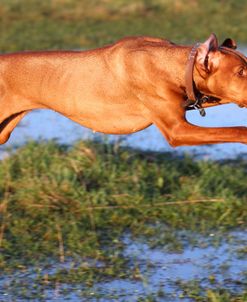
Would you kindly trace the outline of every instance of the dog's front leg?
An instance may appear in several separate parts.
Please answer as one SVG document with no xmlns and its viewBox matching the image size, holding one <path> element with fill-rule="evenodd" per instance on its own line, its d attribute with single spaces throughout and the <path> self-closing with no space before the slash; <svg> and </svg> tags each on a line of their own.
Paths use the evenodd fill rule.
<svg viewBox="0 0 247 302">
<path fill-rule="evenodd" d="M 161 99 L 155 98 L 148 102 L 143 102 L 146 109 L 145 113 L 151 120 L 153 124 L 155 124 L 166 138 L 171 146 L 195 145 L 210 144 L 232 142 L 247 143 L 247 127 L 202 127 L 190 124 L 185 117 L 185 111 L 180 103 L 166 101 Z"/>
<path fill-rule="evenodd" d="M 178 146 L 187 145 L 195 145 L 210 144 L 232 142 L 247 143 L 247 127 L 218 127 L 220 128 L 212 127 L 209 128 L 196 126 L 191 124 L 186 121 L 182 121 L 168 131 L 169 135 L 169 141 L 170 145 L 174 147 Z M 162 122 L 158 120 L 157 125 L 162 132 L 162 128 L 163 130 Z"/>
</svg>

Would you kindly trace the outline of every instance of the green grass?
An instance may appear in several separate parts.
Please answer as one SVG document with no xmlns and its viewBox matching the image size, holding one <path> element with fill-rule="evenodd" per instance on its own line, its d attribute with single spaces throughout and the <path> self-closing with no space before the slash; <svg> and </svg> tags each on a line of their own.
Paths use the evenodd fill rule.
<svg viewBox="0 0 247 302">
<path fill-rule="evenodd" d="M 119 238 L 124 231 L 129 231 L 135 236 L 139 235 L 151 237 L 155 235 L 153 224 L 158 221 L 167 225 L 168 229 L 167 234 L 157 240 L 153 239 L 153 244 L 171 243 L 172 248 L 181 248 L 175 237 L 169 230 L 188 229 L 199 232 L 209 232 L 215 228 L 226 230 L 233 227 L 246 226 L 247 219 L 246 186 L 247 179 L 246 172 L 247 163 L 243 160 L 227 163 L 194 161 L 189 157 L 180 159 L 168 154 L 131 150 L 110 145 L 91 142 L 79 142 L 72 147 L 61 146 L 53 142 L 30 142 L 5 159 L 0 162 L 0 191 L 2 218 L 1 224 L 0 243 L 3 250 L 0 263 L 2 268 L 9 268 L 11 263 L 29 263 L 36 259 L 52 256 L 59 258 L 59 241 L 63 240 L 63 245 L 67 247 L 63 252 L 68 256 L 78 254 L 83 257 L 101 258 L 105 245 L 113 246 L 119 243 Z M 207 200 L 212 198 L 225 201 L 196 204 L 185 203 L 186 201 Z M 165 206 L 167 202 L 182 201 L 182 204 L 175 204 Z"/>
<path fill-rule="evenodd" d="M 81 1 L 73 0 L 46 0 L 42 1 L 34 0 L 2 0 L 0 6 L 0 31 L 1 35 L 0 44 L 0 52 L 8 52 L 34 49 L 68 49 L 97 47 L 114 41 L 124 36 L 135 35 L 148 35 L 168 38 L 174 42 L 185 43 L 205 40 L 211 32 L 215 32 L 221 40 L 227 37 L 231 37 L 242 43 L 247 43 L 246 30 L 247 8 L 247 1 L 239 0 L 212 1 L 194 0 L 185 1 L 161 0 L 109 0 L 105 1 L 95 0 L 85 0 Z"/>
<path fill-rule="evenodd" d="M 96 282 L 102 282 L 116 278 L 127 278 L 133 280 L 142 280 L 138 267 L 133 266 L 122 254 L 124 246 L 122 236 L 126 233 L 139 240 L 143 240 L 152 247 L 166 247 L 169 251 L 178 252 L 184 248 L 183 238 L 179 236 L 178 231 L 183 230 L 206 234 L 216 231 L 222 233 L 222 238 L 227 238 L 227 232 L 233 228 L 247 228 L 247 206 L 245 193 L 247 178 L 246 172 L 247 164 L 246 160 L 240 159 L 230 162 L 195 161 L 187 156 L 180 158 L 168 153 L 145 152 L 92 141 L 79 142 L 72 146 L 60 145 L 53 141 L 47 142 L 30 142 L 16 150 L 7 158 L 0 161 L 0 266 L 2 274 L 19 274 L 11 284 L 11 293 L 26 299 L 42 299 L 43 288 L 53 288 L 58 284 L 84 284 L 88 290 L 83 290 L 83 295 L 90 295 L 90 288 Z M 236 293 L 211 291 L 190 283 L 180 284 L 184 296 L 190 297 L 194 301 L 235 301 Z M 70 267 L 57 269 L 56 273 L 40 274 L 39 272 L 49 268 L 53 261 L 61 262 L 70 260 Z M 103 267 L 85 265 L 83 260 L 91 259 L 95 264 L 99 261 L 105 263 Z M 145 296 L 142 301 L 158 301 L 155 297 L 161 293 Z M 29 281 L 29 267 L 32 266 L 37 279 Z M 196 246 L 196 239 L 192 236 L 186 239 Z M 192 203 L 196 200 L 209 201 L 204 203 Z M 241 257 L 245 257 L 245 251 L 241 249 Z M 209 202 L 212 197 L 220 202 Z M 215 243 L 219 244 L 217 237 Z"/>
</svg>

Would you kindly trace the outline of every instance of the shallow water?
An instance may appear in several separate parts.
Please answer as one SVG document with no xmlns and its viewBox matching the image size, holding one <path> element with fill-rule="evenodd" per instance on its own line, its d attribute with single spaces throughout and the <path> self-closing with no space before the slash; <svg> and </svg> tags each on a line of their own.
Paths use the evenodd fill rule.
<svg viewBox="0 0 247 302">
<path fill-rule="evenodd" d="M 17 273 L 10 276 L 0 277 L 0 295 L 8 301 L 21 301 L 19 294 L 25 289 L 27 295 L 28 291 L 33 293 L 42 287 L 42 296 L 45 301 L 99 301 L 103 302 L 118 301 L 123 301 L 134 302 L 143 297 L 152 296 L 156 298 L 156 301 L 171 301 L 175 302 L 179 301 L 190 302 L 195 300 L 186 297 L 183 287 L 187 282 L 191 282 L 195 280 L 205 289 L 213 289 L 226 288 L 236 293 L 243 290 L 247 285 L 247 257 L 245 253 L 241 258 L 240 250 L 246 248 L 247 244 L 247 239 L 245 231 L 235 231 L 224 235 L 214 234 L 210 234 L 206 237 L 186 232 L 180 235 L 184 242 L 184 250 L 179 252 L 169 252 L 165 247 L 150 248 L 150 246 L 142 241 L 132 240 L 130 236 L 126 235 L 123 240 L 125 247 L 123 256 L 129 260 L 130 266 L 138 268 L 138 273 L 139 277 L 135 280 L 131 279 L 115 279 L 105 282 L 97 283 L 92 287 L 86 287 L 82 284 L 56 284 L 53 288 L 39 284 L 35 284 L 37 275 L 32 268 L 24 273 Z M 60 269 L 65 267 L 69 268 L 72 264 L 68 261 L 64 264 L 57 263 L 48 268 L 39 268 L 38 275 L 51 274 Z M 191 237 L 196 238 L 196 245 L 188 243 Z M 23 284 L 17 280 L 26 280 Z"/>
<path fill-rule="evenodd" d="M 223 241 L 215 246 L 212 246 L 209 238 L 200 237 L 197 246 L 189 245 L 180 253 L 170 253 L 161 248 L 152 249 L 147 244 L 133 241 L 128 239 L 125 241 L 126 245 L 125 255 L 139 268 L 143 280 L 141 282 L 121 281 L 117 280 L 104 284 L 95 286 L 95 290 L 109 296 L 112 294 L 126 295 L 124 301 L 137 301 L 138 298 L 152 294 L 157 298 L 157 293 L 162 290 L 167 298 L 161 297 L 159 301 L 194 301 L 182 296 L 182 290 L 179 284 L 185 282 L 196 280 L 202 285 L 212 289 L 221 287 L 228 288 L 236 292 L 244 288 L 240 285 L 241 281 L 246 282 L 247 279 L 245 275 L 247 268 L 247 259 L 240 259 L 237 252 L 242 247 L 246 246 L 247 240 L 246 236 L 244 232 L 233 232 L 228 235 L 228 239 Z M 215 280 L 213 285 L 210 282 L 210 276 L 214 276 Z M 210 238 L 216 236 L 215 234 L 210 234 Z M 235 240 L 239 244 L 232 244 Z"/>
</svg>

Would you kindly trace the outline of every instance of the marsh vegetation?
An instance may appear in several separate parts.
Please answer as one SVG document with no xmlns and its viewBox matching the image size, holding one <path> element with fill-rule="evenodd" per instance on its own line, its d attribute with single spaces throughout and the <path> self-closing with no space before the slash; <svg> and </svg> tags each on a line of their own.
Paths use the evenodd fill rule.
<svg viewBox="0 0 247 302">
<path fill-rule="evenodd" d="M 205 249 L 210 244 L 220 245 L 221 240 L 234 238 L 227 233 L 234 229 L 245 230 L 247 219 L 246 186 L 246 175 L 247 161 L 242 159 L 224 162 L 196 161 L 189 157 L 176 157 L 171 154 L 140 151 L 100 142 L 82 141 L 72 146 L 59 145 L 55 142 L 30 142 L 17 150 L 0 162 L 1 226 L 0 238 L 1 254 L 0 263 L 2 275 L 14 273 L 19 270 L 24 274 L 31 268 L 43 271 L 53 263 L 71 263 L 58 271 L 54 270 L 37 277 L 39 285 L 69 284 L 74 283 L 92 287 L 95 283 L 112 281 L 114 279 L 138 278 L 138 268 L 134 266 L 130 256 L 124 256 L 124 252 L 126 236 L 132 240 L 143 242 L 152 248 L 161 248 L 167 252 L 180 253 L 189 245 L 195 247 L 203 242 L 196 234 L 207 237 L 214 232 L 218 234 L 211 241 L 205 240 Z M 246 275 L 242 271 L 238 284 L 234 287 L 235 295 L 239 284 L 246 285 Z M 243 241 L 238 257 L 246 257 L 246 241 Z M 198 284 L 200 291 L 203 297 L 202 285 Z M 233 246 L 237 242 L 232 240 Z"/>
</svg>

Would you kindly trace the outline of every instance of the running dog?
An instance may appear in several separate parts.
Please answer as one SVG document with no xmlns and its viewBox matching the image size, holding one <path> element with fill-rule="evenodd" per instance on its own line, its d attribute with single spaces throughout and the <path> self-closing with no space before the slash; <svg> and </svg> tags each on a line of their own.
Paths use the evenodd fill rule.
<svg viewBox="0 0 247 302">
<path fill-rule="evenodd" d="M 220 46 L 215 35 L 211 34 L 209 38 L 203 43 L 190 46 L 183 46 L 177 45 L 167 40 L 149 37 L 135 37 L 125 38 L 111 45 L 97 49 L 85 51 L 53 51 L 23 52 L 0 55 L 0 144 L 4 144 L 9 138 L 12 131 L 24 116 L 31 110 L 44 108 L 51 109 L 82 125 L 95 131 L 110 134 L 128 134 L 139 131 L 153 124 L 158 127 L 171 146 L 210 144 L 228 142 L 234 142 L 247 143 L 247 127 L 232 127 L 210 128 L 196 126 L 189 123 L 186 119 L 186 110 L 199 109 L 202 116 L 206 107 L 229 103 L 234 103 L 247 108 L 247 61 L 245 56 L 236 50 L 236 43 L 231 39 L 226 39 Z"/>
</svg>

